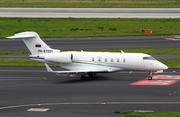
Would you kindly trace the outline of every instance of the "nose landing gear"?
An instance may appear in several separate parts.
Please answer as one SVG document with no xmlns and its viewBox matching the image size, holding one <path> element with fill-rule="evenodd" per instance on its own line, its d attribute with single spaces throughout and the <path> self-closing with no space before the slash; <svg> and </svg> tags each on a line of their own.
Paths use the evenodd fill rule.
<svg viewBox="0 0 180 117">
<path fill-rule="evenodd" d="M 148 80 L 152 80 L 152 72 L 149 72 Z"/>
</svg>

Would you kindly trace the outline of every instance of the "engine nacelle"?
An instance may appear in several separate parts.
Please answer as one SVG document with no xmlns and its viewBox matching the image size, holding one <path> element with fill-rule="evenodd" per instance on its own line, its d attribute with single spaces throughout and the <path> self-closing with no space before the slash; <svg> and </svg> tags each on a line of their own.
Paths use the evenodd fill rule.
<svg viewBox="0 0 180 117">
<path fill-rule="evenodd" d="M 73 56 L 71 53 L 55 53 L 47 55 L 45 57 L 46 62 L 47 61 L 59 63 L 68 63 L 72 62 Z"/>
</svg>

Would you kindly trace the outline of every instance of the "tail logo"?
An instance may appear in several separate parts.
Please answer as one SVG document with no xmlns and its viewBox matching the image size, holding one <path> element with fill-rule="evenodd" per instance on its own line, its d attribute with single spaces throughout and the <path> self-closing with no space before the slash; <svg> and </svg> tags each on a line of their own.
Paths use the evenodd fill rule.
<svg viewBox="0 0 180 117">
<path fill-rule="evenodd" d="M 41 48 L 41 44 L 35 44 L 35 47 L 40 48 Z"/>
</svg>

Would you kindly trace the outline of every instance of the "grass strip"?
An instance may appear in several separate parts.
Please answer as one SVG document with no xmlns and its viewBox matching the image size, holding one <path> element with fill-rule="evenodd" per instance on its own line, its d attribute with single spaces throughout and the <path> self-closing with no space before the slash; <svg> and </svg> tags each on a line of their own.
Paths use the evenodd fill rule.
<svg viewBox="0 0 180 117">
<path fill-rule="evenodd" d="M 144 113 L 140 112 L 128 111 L 126 112 L 116 112 L 114 113 L 119 113 L 119 115 L 123 115 L 129 117 L 180 117 L 180 112 L 173 112 L 169 111 L 155 112 L 146 112 Z"/>
<path fill-rule="evenodd" d="M 26 58 L 0 58 L 0 62 L 1 60 L 0 65 L 1 66 L 10 66 L 25 67 L 44 67 L 45 66 L 44 63 L 39 62 L 31 60 L 32 59 Z"/>
<path fill-rule="evenodd" d="M 4 55 L 13 54 L 30 54 L 30 51 L 26 51 L 20 50 L 22 51 L 0 51 L 0 55 Z"/>
<path fill-rule="evenodd" d="M 180 3 L 179 0 L 0 0 L 0 7 L 38 7 L 61 8 L 178 8 L 180 7 Z"/>
<path fill-rule="evenodd" d="M 135 19 L 121 18 L 0 18 L 0 37 L 3 38 L 14 35 L 16 33 L 27 31 L 33 31 L 37 32 L 40 36 L 41 37 L 83 37 L 104 36 L 123 36 L 132 35 L 130 36 L 139 35 L 164 35 L 168 34 L 172 35 L 179 34 L 180 26 L 180 18 L 174 19 L 168 18 L 170 19 L 143 19 L 133 18 Z M 143 33 L 141 29 L 148 29 L 152 30 L 152 34 Z"/>
<path fill-rule="evenodd" d="M 180 53 L 180 48 L 112 48 L 110 49 L 83 49 L 84 52 L 88 51 L 91 52 L 121 52 L 121 50 L 126 53 L 144 53 L 152 55 L 154 54 L 155 55 L 179 55 Z M 73 50 L 62 50 L 65 51 L 75 51 Z M 79 50 L 74 50 L 77 51 L 81 51 Z"/>
<path fill-rule="evenodd" d="M 32 59 L 26 58 L 0 58 L 0 66 L 17 66 L 26 67 L 24 66 L 29 67 L 44 67 L 44 63 L 39 62 L 31 60 Z M 156 59 L 158 60 L 166 65 L 170 68 L 180 68 L 180 63 L 179 65 L 180 61 L 180 58 L 177 58 L 173 59 Z"/>
<path fill-rule="evenodd" d="M 168 66 L 168 68 L 180 68 L 180 63 L 179 65 L 180 61 L 180 58 L 175 58 L 171 59 L 156 59 Z"/>
<path fill-rule="evenodd" d="M 126 53 L 144 53 L 152 55 L 179 55 L 180 53 L 180 48 L 130 48 L 126 49 L 122 48 L 113 48 L 111 49 L 83 49 L 84 52 L 87 52 L 85 51 L 90 52 L 121 52 L 121 50 Z M 30 51 L 0 51 L 0 55 L 15 54 L 30 54 Z M 61 50 L 61 52 L 68 51 L 82 51 L 80 50 Z"/>
</svg>

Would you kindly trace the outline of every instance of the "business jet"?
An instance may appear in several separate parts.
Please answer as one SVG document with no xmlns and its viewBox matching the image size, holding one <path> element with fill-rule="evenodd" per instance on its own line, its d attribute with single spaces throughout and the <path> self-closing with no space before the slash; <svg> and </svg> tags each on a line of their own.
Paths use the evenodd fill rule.
<svg viewBox="0 0 180 117">
<path fill-rule="evenodd" d="M 23 33 L 18 33 L 13 36 L 7 37 L 9 39 L 22 39 L 29 50 L 30 50 L 31 54 L 30 56 L 29 54 L 29 58 L 33 60 L 45 63 L 46 68 L 48 72 L 56 73 L 58 75 L 76 76 L 80 76 L 82 80 L 84 80 L 89 77 L 90 78 L 97 74 L 98 73 L 109 73 L 123 71 L 148 71 L 149 73 L 148 79 L 151 80 L 152 78 L 152 73 L 155 72 L 164 72 L 162 71 L 168 69 L 168 67 L 154 58 L 150 55 L 141 53 L 124 53 L 122 50 L 120 53 L 110 52 L 90 52 L 78 51 L 74 51 L 60 52 L 60 50 L 51 48 L 43 41 L 42 40 L 36 32 L 21 32 Z M 68 71 L 54 71 L 50 68 L 48 64 L 58 66 L 67 70 Z"/>
</svg>

